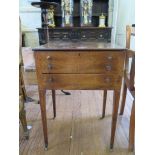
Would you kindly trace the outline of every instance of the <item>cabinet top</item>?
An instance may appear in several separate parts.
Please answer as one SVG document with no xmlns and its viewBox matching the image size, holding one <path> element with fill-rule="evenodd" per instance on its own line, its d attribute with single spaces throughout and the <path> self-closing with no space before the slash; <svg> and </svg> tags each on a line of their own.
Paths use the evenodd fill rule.
<svg viewBox="0 0 155 155">
<path fill-rule="evenodd" d="M 66 51 L 89 51 L 87 50 L 92 51 L 96 50 L 99 51 L 104 51 L 102 50 L 108 51 L 106 50 L 112 51 L 110 50 L 114 51 L 121 50 L 121 51 L 126 50 L 126 48 L 118 45 L 117 44 L 109 43 L 98 41 L 82 41 L 84 42 L 80 41 L 54 41 L 50 42 L 41 46 L 31 49 L 34 51 L 63 51 L 61 50 Z"/>
<path fill-rule="evenodd" d="M 98 30 L 99 29 L 111 29 L 114 27 L 97 27 L 89 26 L 85 27 L 87 26 L 80 27 L 75 26 L 71 27 L 55 27 L 51 28 L 53 27 L 45 28 L 36 28 L 39 30 L 48 30 L 46 29 L 50 30 L 54 30 L 53 29 L 57 30 L 58 29 L 63 30 L 70 29 L 68 30 L 80 29 L 84 30 L 83 29 L 85 30 L 94 29 Z"/>
</svg>

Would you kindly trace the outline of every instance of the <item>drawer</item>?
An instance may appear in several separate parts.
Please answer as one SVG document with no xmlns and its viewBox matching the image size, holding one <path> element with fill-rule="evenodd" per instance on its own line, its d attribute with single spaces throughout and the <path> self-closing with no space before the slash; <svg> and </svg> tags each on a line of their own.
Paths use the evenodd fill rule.
<svg viewBox="0 0 155 155">
<path fill-rule="evenodd" d="M 122 75 L 123 71 L 124 63 L 124 59 L 125 53 L 123 52 L 116 52 L 110 51 L 98 52 L 92 51 L 94 52 L 88 51 L 90 52 L 85 51 L 81 52 L 76 51 L 78 52 L 39 52 L 35 53 L 36 61 L 36 65 L 40 73 L 76 73 L 95 74 L 99 73 L 110 74 L 117 74 Z"/>
<path fill-rule="evenodd" d="M 69 40 L 70 36 L 69 37 L 69 33 L 65 32 L 67 33 L 62 33 L 61 35 L 61 39 L 65 40 Z"/>
<path fill-rule="evenodd" d="M 36 52 L 35 55 L 35 59 L 37 70 L 41 73 L 76 73 L 78 68 L 78 57 L 77 53 L 73 52 Z"/>
<path fill-rule="evenodd" d="M 79 90 L 86 90 L 90 89 L 93 90 L 98 89 L 96 90 L 109 89 L 115 89 L 120 88 L 122 79 L 121 80 L 121 76 L 116 76 L 114 77 L 110 75 L 108 76 L 101 74 L 42 74 L 38 82 L 40 82 L 40 86 L 47 89 L 58 89 Z"/>
<path fill-rule="evenodd" d="M 85 31 L 81 32 L 80 36 L 81 40 L 89 40 L 87 39 L 95 40 L 96 38 L 96 32 L 92 31 Z"/>
<path fill-rule="evenodd" d="M 124 63 L 125 54 L 122 52 L 118 52 L 107 51 L 103 52 L 83 52 L 79 53 L 80 56 L 79 63 L 78 67 L 79 73 L 98 73 L 113 74 L 117 74 L 122 75 L 123 71 Z"/>
</svg>

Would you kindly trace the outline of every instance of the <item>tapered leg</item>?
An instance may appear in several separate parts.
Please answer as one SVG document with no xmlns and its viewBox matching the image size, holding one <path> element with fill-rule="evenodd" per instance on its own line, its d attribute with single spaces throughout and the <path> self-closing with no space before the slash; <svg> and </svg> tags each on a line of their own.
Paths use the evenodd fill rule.
<svg viewBox="0 0 155 155">
<path fill-rule="evenodd" d="M 118 111 L 120 96 L 120 91 L 116 90 L 114 91 L 113 100 L 113 107 L 112 118 L 111 133 L 110 150 L 111 149 L 113 149 L 114 140 L 116 127 L 117 119 Z"/>
<path fill-rule="evenodd" d="M 107 97 L 107 90 L 104 90 L 103 97 L 103 107 L 102 118 L 106 117 L 105 116 L 106 103 Z"/>
<path fill-rule="evenodd" d="M 132 107 L 130 119 L 129 135 L 129 150 L 132 151 L 134 150 L 134 141 L 135 137 L 134 139 L 135 135 L 135 102 L 134 100 Z"/>
<path fill-rule="evenodd" d="M 122 101 L 121 104 L 120 115 L 123 115 L 124 111 L 125 103 L 126 100 L 127 88 L 126 84 L 124 84 L 123 93 Z"/>
<path fill-rule="evenodd" d="M 47 150 L 48 146 L 48 142 L 47 129 L 47 125 L 46 110 L 46 90 L 39 90 L 40 105 L 41 111 L 42 122 L 43 128 L 44 140 L 45 146 L 45 150 Z"/>
<path fill-rule="evenodd" d="M 26 139 L 29 139 L 29 135 L 27 127 L 26 115 L 26 111 L 24 109 L 20 112 L 19 119 L 20 117 L 20 121 L 22 125 Z"/>
<path fill-rule="evenodd" d="M 55 90 L 52 90 L 52 94 L 53 106 L 54 118 L 56 117 L 56 101 Z"/>
<path fill-rule="evenodd" d="M 23 100 L 26 101 L 26 96 L 27 98 L 26 91 L 24 83 L 24 80 L 22 72 L 22 67 L 20 65 L 19 70 L 19 79 L 20 85 L 19 83 L 21 90 L 20 88 L 21 92 L 22 96 L 23 96 Z"/>
</svg>

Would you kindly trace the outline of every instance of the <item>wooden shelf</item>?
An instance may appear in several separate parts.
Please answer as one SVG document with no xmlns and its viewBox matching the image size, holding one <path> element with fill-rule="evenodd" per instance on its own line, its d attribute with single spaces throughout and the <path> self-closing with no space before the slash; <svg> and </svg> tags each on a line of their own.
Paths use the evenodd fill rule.
<svg viewBox="0 0 155 155">
<path fill-rule="evenodd" d="M 76 27 L 72 26 L 74 27 L 53 27 L 55 28 L 49 27 L 48 29 L 62 29 L 60 30 L 65 29 L 112 29 L 112 27 Z M 36 28 L 39 29 L 46 29 L 48 28 Z"/>
</svg>

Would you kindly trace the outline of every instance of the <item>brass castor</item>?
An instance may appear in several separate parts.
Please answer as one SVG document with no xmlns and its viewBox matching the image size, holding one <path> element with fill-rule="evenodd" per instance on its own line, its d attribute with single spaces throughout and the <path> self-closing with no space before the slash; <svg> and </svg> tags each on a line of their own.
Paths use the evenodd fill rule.
<svg viewBox="0 0 155 155">
<path fill-rule="evenodd" d="M 113 150 L 113 146 L 114 145 L 110 144 L 110 149 L 111 153 Z"/>
<path fill-rule="evenodd" d="M 48 149 L 48 147 L 45 147 L 44 150 L 47 151 Z"/>
<path fill-rule="evenodd" d="M 48 144 L 45 144 L 44 150 L 47 151 L 48 149 Z"/>
</svg>

